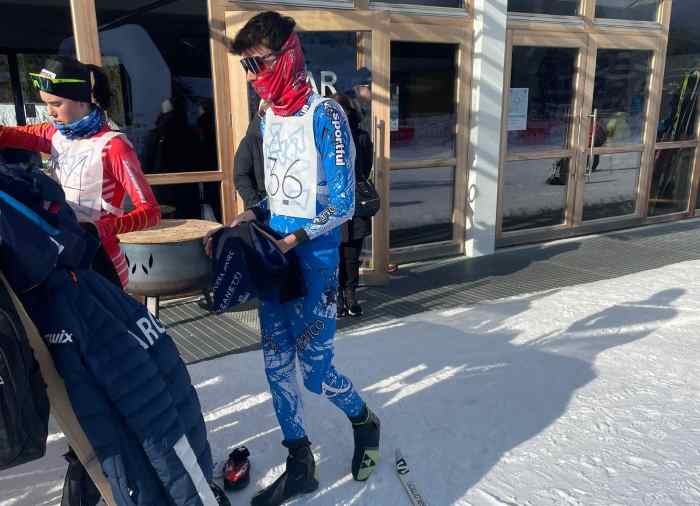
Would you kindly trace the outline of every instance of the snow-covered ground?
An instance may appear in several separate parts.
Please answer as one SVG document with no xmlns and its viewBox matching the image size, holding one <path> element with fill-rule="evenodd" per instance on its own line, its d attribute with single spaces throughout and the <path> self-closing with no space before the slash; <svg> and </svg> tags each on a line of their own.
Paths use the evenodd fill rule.
<svg viewBox="0 0 700 506">
<path fill-rule="evenodd" d="M 606 281 L 415 316 L 338 336 L 337 367 L 349 375 L 382 419 L 384 460 L 368 483 L 354 483 L 348 473 L 353 441 L 348 421 L 327 402 L 307 395 L 305 407 L 308 428 L 320 465 L 322 489 L 294 504 L 391 506 L 410 504 L 395 474 L 390 457 L 398 446 L 411 464 L 417 484 L 432 506 L 455 504 L 479 506 L 616 505 L 700 505 L 700 338 L 700 260 Z M 199 364 L 189 369 L 201 397 L 214 453 L 221 457 L 238 444 L 246 444 L 252 452 L 253 482 L 247 490 L 230 496 L 233 506 L 247 504 L 256 488 L 271 482 L 281 470 L 284 454 L 258 351 Z M 0 474 L 0 506 L 58 505 L 63 468 L 60 456 L 66 441 L 54 434 L 46 459 Z"/>
</svg>

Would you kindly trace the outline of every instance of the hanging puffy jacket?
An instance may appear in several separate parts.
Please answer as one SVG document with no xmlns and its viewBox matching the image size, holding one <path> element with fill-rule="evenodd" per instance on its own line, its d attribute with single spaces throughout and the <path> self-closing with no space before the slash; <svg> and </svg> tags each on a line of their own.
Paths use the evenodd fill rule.
<svg viewBox="0 0 700 506">
<path fill-rule="evenodd" d="M 111 484 L 116 502 L 121 505 L 177 505 L 188 506 L 216 504 L 207 483 L 212 480 L 212 460 L 198 398 L 173 342 L 159 322 L 141 305 L 93 271 L 83 270 L 73 272 L 62 270 L 52 274 L 44 284 L 23 297 L 24 304 L 48 345 L 58 371 L 64 379 L 73 408 L 94 449 Z"/>
<path fill-rule="evenodd" d="M 84 233 L 67 205 L 55 198 L 51 182 L 39 173 L 9 175 L 0 170 L 0 268 L 14 276 L 8 281 L 20 295 L 25 308 L 47 343 L 57 369 L 63 378 L 74 410 L 110 482 L 115 500 L 119 506 L 212 506 L 217 504 L 208 484 L 212 477 L 212 461 L 200 404 L 186 368 L 165 329 L 144 307 L 98 274 L 85 268 L 90 262 L 89 237 Z M 45 255 L 32 258 L 27 255 L 36 244 L 44 245 Z"/>
</svg>

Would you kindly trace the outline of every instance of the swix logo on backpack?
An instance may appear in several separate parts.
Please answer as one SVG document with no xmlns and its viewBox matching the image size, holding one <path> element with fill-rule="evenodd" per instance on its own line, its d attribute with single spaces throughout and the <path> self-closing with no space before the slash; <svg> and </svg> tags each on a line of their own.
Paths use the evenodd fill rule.
<svg viewBox="0 0 700 506">
<path fill-rule="evenodd" d="M 129 333 L 139 344 L 143 348 L 147 350 L 154 345 L 159 340 L 161 336 L 165 335 L 165 329 L 155 317 L 150 312 L 146 316 L 141 318 L 136 321 L 136 325 L 143 335 L 143 339 L 130 330 Z"/>
<path fill-rule="evenodd" d="M 64 330 L 59 331 L 61 332 L 45 334 L 44 338 L 48 343 L 55 344 L 62 344 L 73 343 L 73 334 L 68 332 Z"/>
</svg>

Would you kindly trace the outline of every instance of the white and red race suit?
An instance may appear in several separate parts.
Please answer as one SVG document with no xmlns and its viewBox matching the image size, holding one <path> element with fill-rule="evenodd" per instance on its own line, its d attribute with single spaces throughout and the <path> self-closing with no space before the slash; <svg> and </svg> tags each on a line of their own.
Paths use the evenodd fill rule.
<svg viewBox="0 0 700 506">
<path fill-rule="evenodd" d="M 49 167 L 52 176 L 60 182 L 66 195 L 66 200 L 76 213 L 80 222 L 92 222 L 96 227 L 104 249 L 111 259 L 123 288 L 128 283 L 128 267 L 124 254 L 119 245 L 118 234 L 141 230 L 157 225 L 160 220 L 160 209 L 150 186 L 146 180 L 136 153 L 124 135 L 113 131 L 106 125 L 90 138 L 70 140 L 65 137 L 49 122 L 35 125 L 15 127 L 0 127 L 0 148 L 15 148 L 50 154 Z M 127 214 L 121 209 L 127 194 L 135 207 Z"/>
</svg>

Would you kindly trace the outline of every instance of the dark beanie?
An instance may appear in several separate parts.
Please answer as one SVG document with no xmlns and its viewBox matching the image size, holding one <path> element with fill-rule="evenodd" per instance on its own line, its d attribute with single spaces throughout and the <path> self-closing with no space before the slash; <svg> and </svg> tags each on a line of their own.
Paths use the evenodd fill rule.
<svg viewBox="0 0 700 506">
<path fill-rule="evenodd" d="M 77 101 L 90 103 L 92 101 L 91 86 L 91 74 L 88 66 L 73 58 L 59 56 L 48 59 L 45 63 L 39 75 L 48 78 L 50 83 L 50 89 L 39 88 L 42 90 L 57 96 Z M 63 80 L 72 80 L 68 82 L 60 82 Z"/>
</svg>

